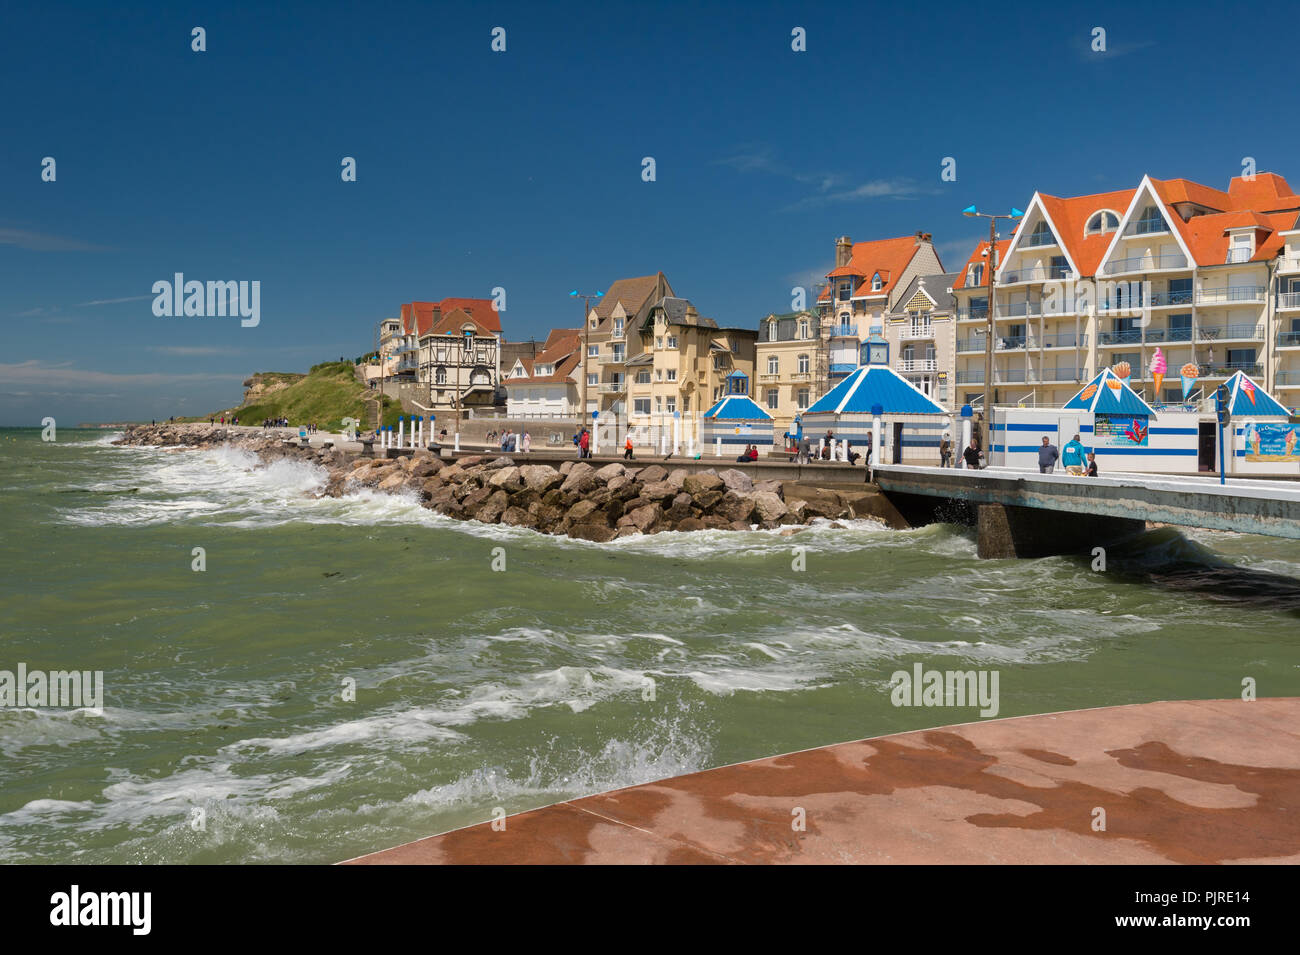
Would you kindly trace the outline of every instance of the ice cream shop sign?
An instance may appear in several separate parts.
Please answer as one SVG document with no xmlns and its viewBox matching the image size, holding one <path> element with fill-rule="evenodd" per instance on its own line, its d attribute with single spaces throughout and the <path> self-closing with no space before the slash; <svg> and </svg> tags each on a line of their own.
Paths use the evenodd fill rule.
<svg viewBox="0 0 1300 955">
<path fill-rule="evenodd" d="M 1300 462 L 1300 454 L 1297 450 L 1297 444 L 1300 439 L 1300 425 L 1272 423 L 1258 423 L 1251 421 L 1244 425 L 1245 451 L 1245 460 L 1255 462 Z"/>
</svg>

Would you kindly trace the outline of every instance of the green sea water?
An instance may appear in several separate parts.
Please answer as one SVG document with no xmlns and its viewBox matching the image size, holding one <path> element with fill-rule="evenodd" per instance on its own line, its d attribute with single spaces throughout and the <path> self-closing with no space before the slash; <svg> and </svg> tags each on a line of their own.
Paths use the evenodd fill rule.
<svg viewBox="0 0 1300 955">
<path fill-rule="evenodd" d="M 998 671 L 1000 717 L 1162 699 L 1236 697 L 1249 676 L 1262 696 L 1300 696 L 1300 542 L 1211 532 L 1159 530 L 1110 555 L 1105 573 L 1083 560 L 979 561 L 970 530 L 939 525 L 900 533 L 864 523 L 841 529 L 822 526 L 786 538 L 770 532 L 665 534 L 600 545 L 445 519 L 404 498 L 372 494 L 316 499 L 324 474 L 289 460 L 265 467 L 238 450 L 186 451 L 114 447 L 104 431 L 64 431 L 50 444 L 35 430 L 0 430 L 0 668 L 103 670 L 104 711 L 0 707 L 0 862 L 330 862 L 557 800 L 728 763 L 851 739 L 980 719 L 975 708 L 892 706 L 889 675 L 913 667 Z M 192 569 L 201 546 L 207 569 Z"/>
</svg>

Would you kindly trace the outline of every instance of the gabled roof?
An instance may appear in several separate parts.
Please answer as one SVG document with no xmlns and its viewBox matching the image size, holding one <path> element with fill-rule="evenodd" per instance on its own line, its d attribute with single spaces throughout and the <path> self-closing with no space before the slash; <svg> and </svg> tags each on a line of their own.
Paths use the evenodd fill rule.
<svg viewBox="0 0 1300 955">
<path fill-rule="evenodd" d="M 933 275 L 915 276 L 897 300 L 896 308 L 904 311 L 921 288 L 933 303 L 936 311 L 950 311 L 953 306 L 953 295 L 947 290 L 958 285 L 965 273 L 954 272 Z"/>
<path fill-rule="evenodd" d="M 1226 383 L 1230 390 L 1229 407 L 1232 415 L 1248 417 L 1253 416 L 1279 416 L 1290 417 L 1290 411 L 1274 398 L 1242 371 L 1238 370 Z"/>
<path fill-rule="evenodd" d="M 869 365 L 857 368 L 803 413 L 805 417 L 814 414 L 871 414 L 875 405 L 881 405 L 885 414 L 946 414 L 945 409 L 933 401 L 906 379 L 886 366 Z"/>
<path fill-rule="evenodd" d="M 467 324 L 473 326 L 477 334 L 486 336 L 494 334 L 494 330 L 486 326 L 473 315 L 460 308 L 455 308 L 442 314 L 440 318 L 434 323 L 429 331 L 422 334 L 445 335 L 456 335 L 461 334 Z"/>
<path fill-rule="evenodd" d="M 580 336 L 582 331 L 581 329 L 553 329 L 549 331 L 541 350 L 541 352 L 545 352 L 555 347 L 563 340 L 571 337 L 576 338 Z"/>
<path fill-rule="evenodd" d="M 600 320 L 610 318 L 616 303 L 622 302 L 628 317 L 636 316 L 653 296 L 657 294 L 661 279 L 671 296 L 672 292 L 662 271 L 650 275 L 620 279 L 612 283 L 601 299 L 591 306 Z"/>
<path fill-rule="evenodd" d="M 971 286 L 966 285 L 971 266 L 977 264 L 985 264 L 987 257 L 985 253 L 988 246 L 988 240 L 981 240 L 977 245 L 958 274 L 958 280 L 951 284 L 954 289 L 967 287 L 980 288 L 985 287 L 987 280 L 987 272 L 984 282 Z M 999 240 L 995 243 L 996 256 L 1000 264 L 1005 258 L 1011 239 Z"/>
<path fill-rule="evenodd" d="M 749 421 L 756 420 L 772 420 L 772 416 L 749 397 L 736 395 L 730 395 L 721 399 L 704 414 L 704 418 L 708 419 Z"/>
<path fill-rule="evenodd" d="M 1063 405 L 1063 409 L 1089 412 L 1155 415 L 1155 410 L 1148 404 L 1109 368 L 1106 368 Z"/>
<path fill-rule="evenodd" d="M 852 294 L 853 298 L 880 296 L 888 296 L 895 284 L 915 255 L 922 243 L 916 234 L 901 237 L 853 243 L 849 262 L 844 266 L 837 267 L 826 275 L 831 279 L 844 276 L 856 276 L 859 280 Z M 882 287 L 878 290 L 872 290 L 872 279 L 877 272 L 882 277 Z M 832 286 L 827 286 L 818 300 L 831 300 Z"/>
<path fill-rule="evenodd" d="M 572 374 L 579 364 L 581 357 L 581 330 L 567 329 L 553 329 L 548 335 L 545 346 L 532 360 L 520 359 L 528 363 L 528 376 L 502 380 L 505 386 L 573 382 Z M 553 373 L 545 375 L 534 375 L 535 368 L 546 365 L 554 365 Z"/>
<path fill-rule="evenodd" d="M 1108 210 L 1115 212 L 1118 218 L 1122 218 L 1136 190 L 1129 189 L 1067 198 L 1041 194 L 1039 198 L 1057 233 L 1057 238 L 1064 246 L 1068 256 L 1077 267 L 1081 277 L 1093 277 L 1115 233 L 1109 232 L 1084 236 L 1088 220 L 1099 211 Z"/>
<path fill-rule="evenodd" d="M 459 309 L 472 318 L 475 323 L 489 333 L 497 334 L 501 332 L 500 316 L 489 299 L 455 298 L 446 298 L 439 302 L 414 302 L 401 305 L 400 316 L 404 333 L 422 336 L 429 333 L 439 318 L 434 317 Z"/>
</svg>

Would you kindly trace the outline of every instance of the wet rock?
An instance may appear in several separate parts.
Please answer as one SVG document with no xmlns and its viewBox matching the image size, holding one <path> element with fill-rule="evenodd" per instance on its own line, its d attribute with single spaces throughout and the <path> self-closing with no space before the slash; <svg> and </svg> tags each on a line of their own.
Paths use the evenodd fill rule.
<svg viewBox="0 0 1300 955">
<path fill-rule="evenodd" d="M 684 531 L 703 530 L 707 526 L 703 520 L 693 517 L 686 517 L 677 523 L 675 530 Z"/>
<path fill-rule="evenodd" d="M 508 494 L 503 490 L 496 490 L 474 513 L 474 518 L 481 522 L 491 524 L 497 523 L 508 506 Z"/>
<path fill-rule="evenodd" d="M 755 514 L 759 521 L 765 524 L 777 522 L 788 512 L 786 505 L 776 494 L 770 491 L 757 491 L 753 497 Z"/>
<path fill-rule="evenodd" d="M 527 488 L 543 493 L 551 489 L 560 487 L 564 480 L 564 475 L 554 468 L 548 465 L 524 465 L 518 470 Z"/>
<path fill-rule="evenodd" d="M 754 491 L 754 483 L 748 474 L 733 468 L 722 470 L 719 475 L 727 489 L 738 494 L 747 494 Z"/>
</svg>

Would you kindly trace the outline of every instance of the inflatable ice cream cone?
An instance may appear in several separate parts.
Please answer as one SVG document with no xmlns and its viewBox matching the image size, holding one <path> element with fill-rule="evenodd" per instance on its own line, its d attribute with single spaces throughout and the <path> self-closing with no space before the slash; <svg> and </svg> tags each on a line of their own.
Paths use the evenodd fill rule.
<svg viewBox="0 0 1300 955">
<path fill-rule="evenodd" d="M 1154 382 L 1156 396 L 1158 398 L 1165 375 L 1167 371 L 1167 363 L 1159 347 L 1156 347 L 1150 367 Z"/>
<path fill-rule="evenodd" d="M 1195 363 L 1189 362 L 1181 367 L 1180 372 L 1183 399 L 1186 399 L 1194 383 L 1199 376 L 1199 368 Z"/>
</svg>

